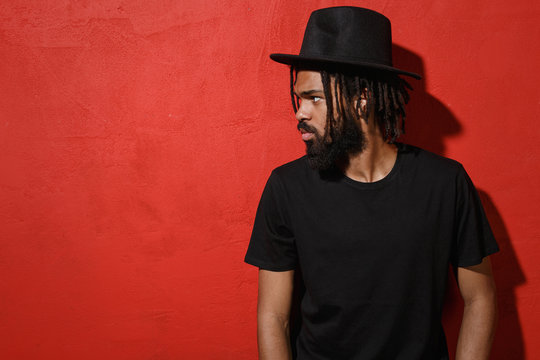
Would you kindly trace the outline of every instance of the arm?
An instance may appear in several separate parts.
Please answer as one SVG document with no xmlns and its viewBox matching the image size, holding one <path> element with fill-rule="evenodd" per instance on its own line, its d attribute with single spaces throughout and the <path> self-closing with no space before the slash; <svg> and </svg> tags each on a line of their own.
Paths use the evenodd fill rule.
<svg viewBox="0 0 540 360">
<path fill-rule="evenodd" d="M 292 358 L 289 336 L 289 319 L 292 295 L 294 276 L 294 270 L 281 272 L 268 271 L 260 269 L 259 274 L 258 307 L 257 305 L 259 360 L 288 360 Z"/>
<path fill-rule="evenodd" d="M 497 318 L 497 308 L 495 286 L 491 270 L 491 265 L 488 257 L 485 257 L 481 264 L 463 268 L 459 267 L 457 271 L 457 279 L 461 295 L 464 301 L 464 310 L 462 322 L 459 334 L 456 352 L 456 360 L 488 360 L 490 352 Z"/>
</svg>

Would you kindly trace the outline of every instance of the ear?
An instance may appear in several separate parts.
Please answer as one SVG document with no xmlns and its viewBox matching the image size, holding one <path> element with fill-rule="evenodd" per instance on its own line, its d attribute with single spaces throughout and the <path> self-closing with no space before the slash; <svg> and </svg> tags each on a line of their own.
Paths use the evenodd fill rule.
<svg viewBox="0 0 540 360">
<path fill-rule="evenodd" d="M 367 99 L 363 97 L 360 100 L 360 108 L 363 113 L 365 113 L 367 109 Z"/>
<path fill-rule="evenodd" d="M 358 103 L 359 100 L 360 102 L 360 109 L 362 113 L 365 113 L 367 109 L 367 89 L 364 89 L 361 94 L 359 99 L 357 98 L 354 102 L 354 106 L 356 110 Z M 360 115 L 362 114 L 357 114 Z"/>
</svg>

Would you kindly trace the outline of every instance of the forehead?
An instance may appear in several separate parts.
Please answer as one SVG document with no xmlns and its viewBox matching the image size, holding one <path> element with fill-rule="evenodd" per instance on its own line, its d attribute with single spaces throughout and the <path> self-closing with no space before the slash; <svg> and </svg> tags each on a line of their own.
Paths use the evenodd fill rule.
<svg viewBox="0 0 540 360">
<path fill-rule="evenodd" d="M 295 92 L 300 93 L 305 91 L 314 90 L 318 90 L 323 91 L 323 86 L 321 76 L 318 71 L 306 70 L 301 70 L 297 72 L 296 76 L 295 85 L 294 83 Z"/>
</svg>

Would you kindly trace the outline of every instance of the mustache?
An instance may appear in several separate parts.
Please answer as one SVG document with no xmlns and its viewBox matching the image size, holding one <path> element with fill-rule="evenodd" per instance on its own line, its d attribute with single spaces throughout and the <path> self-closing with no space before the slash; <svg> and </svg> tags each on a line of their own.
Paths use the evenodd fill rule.
<svg viewBox="0 0 540 360">
<path fill-rule="evenodd" d="M 306 123 L 302 122 L 300 122 L 299 124 L 298 122 L 297 129 L 299 130 L 303 129 L 304 130 L 311 133 L 316 133 L 316 129 Z"/>
</svg>

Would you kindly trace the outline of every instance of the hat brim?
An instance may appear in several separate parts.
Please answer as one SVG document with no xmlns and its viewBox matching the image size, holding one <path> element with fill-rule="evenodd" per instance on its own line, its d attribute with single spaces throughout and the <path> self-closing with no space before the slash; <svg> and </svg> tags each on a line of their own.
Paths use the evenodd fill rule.
<svg viewBox="0 0 540 360">
<path fill-rule="evenodd" d="M 319 56 L 308 56 L 273 53 L 269 57 L 276 62 L 288 65 L 295 65 L 308 64 L 313 65 L 322 64 L 320 65 L 329 64 L 340 64 L 357 67 L 374 69 L 387 71 L 401 75 L 409 76 L 419 80 L 423 78 L 421 75 L 411 72 L 406 71 L 389 66 L 381 64 L 345 59 L 341 59 Z"/>
</svg>

